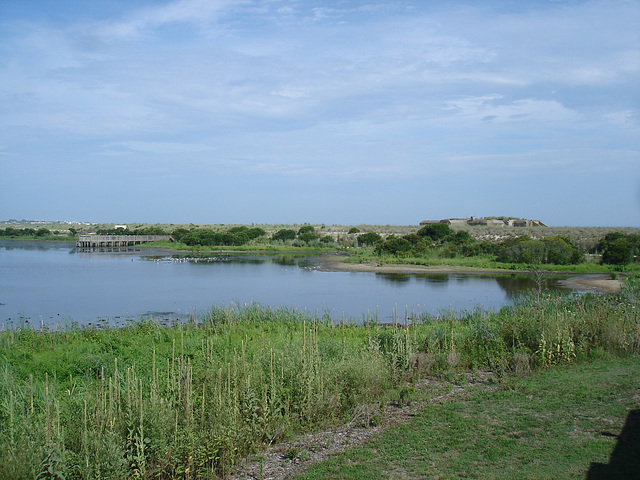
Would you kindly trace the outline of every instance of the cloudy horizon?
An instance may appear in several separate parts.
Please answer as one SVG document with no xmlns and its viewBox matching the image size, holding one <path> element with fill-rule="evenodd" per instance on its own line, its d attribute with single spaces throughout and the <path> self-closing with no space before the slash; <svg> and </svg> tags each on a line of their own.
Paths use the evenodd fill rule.
<svg viewBox="0 0 640 480">
<path fill-rule="evenodd" d="M 132 223 L 242 223 L 415 224 L 430 218 L 501 216 L 535 218 L 554 226 L 640 226 L 640 1 L 588 1 L 480 2 L 233 0 L 124 1 L 84 2 L 77 0 L 56 2 L 7 0 L 0 5 L 0 95 L 4 113 L 0 119 L 0 219 L 23 218 Z"/>
</svg>

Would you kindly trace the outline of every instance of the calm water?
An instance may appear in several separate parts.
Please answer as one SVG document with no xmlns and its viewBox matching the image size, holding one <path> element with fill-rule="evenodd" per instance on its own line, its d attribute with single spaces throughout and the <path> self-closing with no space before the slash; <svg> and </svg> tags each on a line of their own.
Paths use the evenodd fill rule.
<svg viewBox="0 0 640 480">
<path fill-rule="evenodd" d="M 481 307 L 496 309 L 510 302 L 514 295 L 533 287 L 533 280 L 519 275 L 496 276 L 480 275 L 419 275 L 325 272 L 315 270 L 321 257 L 299 256 L 241 256 L 221 257 L 212 261 L 178 261 L 178 255 L 146 248 L 121 252 L 81 252 L 69 243 L 0 241 L 0 327 L 14 325 L 27 321 L 31 324 L 53 326 L 74 321 L 81 324 L 98 322 L 116 324 L 148 314 L 172 320 L 184 315 L 204 311 L 211 306 L 253 303 L 269 306 L 294 308 L 322 316 L 329 314 L 336 322 L 343 318 L 361 320 L 369 313 L 373 317 L 378 308 L 380 321 L 391 321 L 395 307 L 401 319 L 407 310 L 409 314 L 424 312 L 437 313 L 443 310 L 465 310 Z M 550 280 L 550 287 L 559 288 L 556 280 Z"/>
</svg>

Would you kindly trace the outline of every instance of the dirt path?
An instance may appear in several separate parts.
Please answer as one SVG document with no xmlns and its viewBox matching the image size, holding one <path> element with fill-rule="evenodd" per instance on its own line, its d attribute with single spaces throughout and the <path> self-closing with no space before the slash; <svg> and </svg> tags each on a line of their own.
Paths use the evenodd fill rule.
<svg viewBox="0 0 640 480">
<path fill-rule="evenodd" d="M 362 406 L 354 411 L 352 420 L 348 423 L 325 430 L 299 436 L 290 441 L 270 446 L 263 452 L 240 461 L 233 473 L 225 478 L 229 480 L 287 480 L 299 474 L 312 465 L 326 459 L 333 454 L 361 445 L 391 426 L 407 422 L 422 408 L 427 405 L 444 402 L 470 394 L 472 388 L 479 386 L 485 390 L 496 390 L 495 382 L 488 384 L 493 375 L 491 371 L 471 373 L 462 373 L 458 375 L 461 381 L 456 384 L 429 377 L 421 380 L 415 387 L 424 393 L 425 400 L 413 402 L 407 405 L 389 404 L 381 408 Z"/>
</svg>

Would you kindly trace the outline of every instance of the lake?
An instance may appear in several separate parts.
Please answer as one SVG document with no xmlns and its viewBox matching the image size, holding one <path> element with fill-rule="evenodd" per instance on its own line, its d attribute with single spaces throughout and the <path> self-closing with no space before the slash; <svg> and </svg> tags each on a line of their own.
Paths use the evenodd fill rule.
<svg viewBox="0 0 640 480">
<path fill-rule="evenodd" d="M 360 322 L 368 316 L 375 318 L 377 310 L 380 322 L 391 322 L 395 311 L 399 318 L 424 312 L 434 314 L 447 310 L 463 311 L 476 308 L 497 309 L 511 302 L 515 296 L 534 287 L 535 281 L 521 274 L 494 275 L 444 274 L 383 274 L 352 272 L 328 272 L 315 269 L 323 259 L 319 255 L 220 255 L 197 261 L 182 260 L 179 254 L 146 247 L 116 251 L 80 251 L 71 243 L 0 240 L 0 328 L 27 324 L 52 327 L 73 322 L 80 324 L 120 324 L 146 316 L 167 320 L 175 320 L 205 311 L 212 306 L 225 306 L 254 303 L 271 307 L 285 307 L 340 321 L 344 319 Z M 549 278 L 547 288 L 562 289 L 557 277 Z"/>
</svg>

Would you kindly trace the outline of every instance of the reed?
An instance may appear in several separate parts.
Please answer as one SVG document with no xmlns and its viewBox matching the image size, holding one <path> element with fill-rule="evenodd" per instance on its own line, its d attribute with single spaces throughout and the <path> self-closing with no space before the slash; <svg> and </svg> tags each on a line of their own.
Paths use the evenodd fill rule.
<svg viewBox="0 0 640 480">
<path fill-rule="evenodd" d="M 272 309 L 253 304 L 215 307 L 187 324 L 164 327 L 146 319 L 122 329 L 69 328 L 61 331 L 18 329 L 0 332 L 0 445 L 0 478 L 87 478 L 210 478 L 225 475 L 239 458 L 299 432 L 355 418 L 364 406 L 405 400 L 412 390 L 407 385 L 425 375 L 447 375 L 461 370 L 490 369 L 499 374 L 558 364 L 585 361 L 598 356 L 621 356 L 640 352 L 640 287 L 637 279 L 630 279 L 618 296 L 587 295 L 580 297 L 543 295 L 527 297 L 497 312 L 478 310 L 421 317 L 395 306 L 393 326 L 380 326 L 376 315 L 369 315 L 363 327 L 347 321 L 334 326 L 329 320 L 286 309 Z"/>
</svg>

